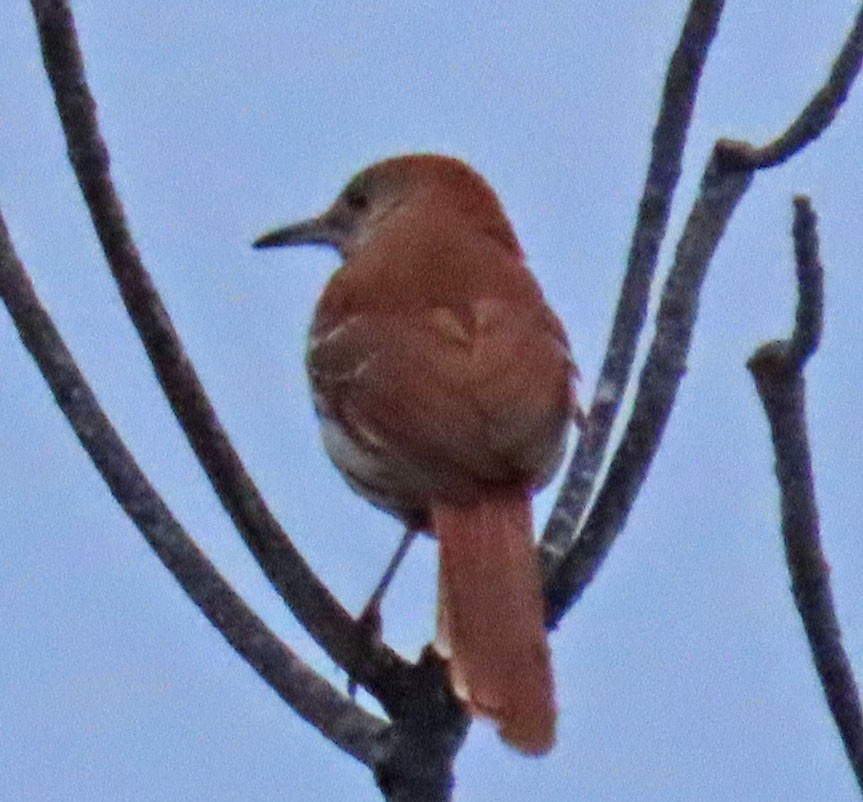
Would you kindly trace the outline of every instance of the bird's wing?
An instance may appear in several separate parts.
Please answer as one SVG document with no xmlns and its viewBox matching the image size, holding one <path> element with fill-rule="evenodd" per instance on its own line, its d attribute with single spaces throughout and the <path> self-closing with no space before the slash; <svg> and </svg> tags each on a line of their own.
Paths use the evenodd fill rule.
<svg viewBox="0 0 863 802">
<path fill-rule="evenodd" d="M 345 434 L 367 452 L 398 455 L 399 461 L 448 480 L 545 483 L 560 461 L 562 439 L 570 416 L 571 380 L 575 373 L 561 325 L 544 303 L 522 304 L 495 298 L 481 298 L 458 307 L 432 306 L 421 311 L 357 314 L 312 337 L 308 355 L 308 366 L 320 414 L 338 423 Z"/>
</svg>

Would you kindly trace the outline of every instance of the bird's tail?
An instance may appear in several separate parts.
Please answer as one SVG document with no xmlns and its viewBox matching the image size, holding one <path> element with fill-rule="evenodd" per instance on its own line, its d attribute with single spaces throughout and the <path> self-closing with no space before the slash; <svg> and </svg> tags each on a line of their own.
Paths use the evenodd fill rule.
<svg viewBox="0 0 863 802">
<path fill-rule="evenodd" d="M 439 540 L 440 558 L 437 649 L 448 659 L 452 687 L 473 714 L 489 717 L 497 721 L 501 738 L 527 754 L 543 754 L 553 746 L 556 715 L 550 655 L 543 620 L 544 609 L 538 563 L 533 545 L 530 495 L 524 487 L 491 490 L 469 504 L 432 503 L 432 526 Z"/>
</svg>

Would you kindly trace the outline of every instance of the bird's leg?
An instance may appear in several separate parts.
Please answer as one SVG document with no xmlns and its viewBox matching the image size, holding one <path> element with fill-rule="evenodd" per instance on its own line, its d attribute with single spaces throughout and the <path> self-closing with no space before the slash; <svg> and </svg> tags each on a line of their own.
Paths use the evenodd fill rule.
<svg viewBox="0 0 863 802">
<path fill-rule="evenodd" d="M 408 527 L 405 532 L 395 552 L 389 562 L 382 576 L 358 618 L 358 622 L 366 631 L 369 639 L 380 640 L 382 628 L 380 609 L 381 601 L 418 532 L 415 528 Z M 348 684 L 348 692 L 351 697 L 355 696 L 357 684 L 351 677 Z"/>
<path fill-rule="evenodd" d="M 358 619 L 362 623 L 370 622 L 379 624 L 380 616 L 379 608 L 383 597 L 417 533 L 417 529 L 407 528 L 397 548 L 385 570 L 378 584 L 369 599 Z"/>
</svg>

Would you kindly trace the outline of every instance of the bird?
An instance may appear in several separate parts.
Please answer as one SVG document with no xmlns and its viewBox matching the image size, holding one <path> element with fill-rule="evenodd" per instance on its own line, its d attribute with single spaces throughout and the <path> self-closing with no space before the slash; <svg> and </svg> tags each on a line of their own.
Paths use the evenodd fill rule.
<svg viewBox="0 0 863 802">
<path fill-rule="evenodd" d="M 564 327 L 545 300 L 499 198 L 484 178 L 459 158 L 421 152 L 384 159 L 357 173 L 323 214 L 266 232 L 253 243 L 256 248 L 318 244 L 336 248 L 343 261 L 328 281 L 317 304 L 308 337 L 306 365 L 324 447 L 351 490 L 404 523 L 409 532 L 424 532 L 438 539 L 439 551 L 437 632 L 433 648 L 446 663 L 451 689 L 472 715 L 493 719 L 503 740 L 527 755 L 546 754 L 554 744 L 557 714 L 551 658 L 544 621 L 544 600 L 532 521 L 532 495 L 549 483 L 561 464 L 572 422 L 583 422 L 574 387 L 578 374 Z"/>
</svg>

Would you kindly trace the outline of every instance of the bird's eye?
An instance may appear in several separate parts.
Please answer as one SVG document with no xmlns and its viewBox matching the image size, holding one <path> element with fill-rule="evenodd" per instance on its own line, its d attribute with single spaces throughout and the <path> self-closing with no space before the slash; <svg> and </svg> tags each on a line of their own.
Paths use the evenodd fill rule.
<svg viewBox="0 0 863 802">
<path fill-rule="evenodd" d="M 345 193 L 344 199 L 347 205 L 352 211 L 361 212 L 367 210 L 369 203 L 369 199 L 367 193 L 355 188 L 350 188 Z"/>
</svg>

